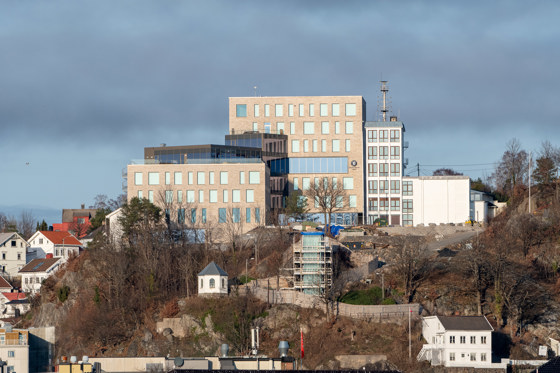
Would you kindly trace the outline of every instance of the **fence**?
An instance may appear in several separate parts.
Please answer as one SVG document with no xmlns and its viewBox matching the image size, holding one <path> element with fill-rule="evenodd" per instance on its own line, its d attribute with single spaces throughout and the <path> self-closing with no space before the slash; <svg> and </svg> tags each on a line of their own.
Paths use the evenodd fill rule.
<svg viewBox="0 0 560 373">
<path fill-rule="evenodd" d="M 354 305 L 342 303 L 335 301 L 331 306 L 337 315 L 345 316 L 358 319 L 372 320 L 379 320 L 400 319 L 407 316 L 410 312 L 413 318 L 418 318 L 421 313 L 421 309 L 420 305 L 416 303 L 408 304 L 386 305 Z M 249 293 L 263 301 L 272 304 L 291 304 L 306 308 L 324 308 L 325 304 L 320 297 L 292 290 L 280 290 L 265 288 L 258 286 L 246 286 L 239 290 Z"/>
</svg>

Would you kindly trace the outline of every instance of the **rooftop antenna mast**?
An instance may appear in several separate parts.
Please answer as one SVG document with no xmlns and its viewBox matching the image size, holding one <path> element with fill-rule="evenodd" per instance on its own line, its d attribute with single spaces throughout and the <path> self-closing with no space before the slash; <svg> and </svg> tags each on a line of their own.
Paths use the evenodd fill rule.
<svg viewBox="0 0 560 373">
<path fill-rule="evenodd" d="M 381 79 L 380 84 L 381 82 L 382 102 L 382 106 L 381 110 L 382 114 L 382 120 L 383 122 L 387 121 L 387 114 L 388 110 L 387 105 L 387 91 L 388 93 L 387 81 Z"/>
</svg>

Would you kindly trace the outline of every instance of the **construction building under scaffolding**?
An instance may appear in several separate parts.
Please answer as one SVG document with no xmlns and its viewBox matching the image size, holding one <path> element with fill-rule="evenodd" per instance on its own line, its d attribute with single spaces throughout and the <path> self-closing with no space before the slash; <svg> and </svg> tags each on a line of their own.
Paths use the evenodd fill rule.
<svg viewBox="0 0 560 373">
<path fill-rule="evenodd" d="M 301 232 L 302 237 L 300 241 L 293 245 L 293 259 L 294 289 L 309 294 L 321 294 L 332 286 L 333 274 L 333 246 L 334 242 L 322 232 Z"/>
</svg>

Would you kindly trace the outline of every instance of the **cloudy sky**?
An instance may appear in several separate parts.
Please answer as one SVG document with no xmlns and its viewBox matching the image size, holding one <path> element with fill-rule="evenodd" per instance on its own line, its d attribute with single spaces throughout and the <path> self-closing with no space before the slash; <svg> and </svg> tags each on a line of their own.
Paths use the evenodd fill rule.
<svg viewBox="0 0 560 373">
<path fill-rule="evenodd" d="M 367 103 L 368 121 L 376 118 L 380 79 L 389 80 L 392 109 L 405 123 L 410 165 L 406 172 L 414 174 L 419 163 L 421 174 L 430 174 L 437 167 L 450 167 L 474 177 L 490 175 L 508 140 L 517 137 L 526 150 L 537 151 L 544 139 L 560 146 L 560 25 L 560 4 L 556 1 L 236 1 L 98 1 L 0 2 L 0 207 L 13 206 L 60 209 L 92 204 L 97 193 L 115 197 L 122 192 L 122 171 L 131 159 L 142 159 L 144 146 L 221 143 L 228 128 L 228 96 L 254 96 L 254 85 L 261 96 L 336 95 L 363 95 Z"/>
</svg>

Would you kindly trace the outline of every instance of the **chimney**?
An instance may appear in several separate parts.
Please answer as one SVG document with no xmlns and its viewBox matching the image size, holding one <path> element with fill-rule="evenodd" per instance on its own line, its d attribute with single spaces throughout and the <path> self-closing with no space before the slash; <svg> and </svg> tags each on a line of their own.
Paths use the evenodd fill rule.
<svg viewBox="0 0 560 373">
<path fill-rule="evenodd" d="M 53 254 L 52 253 L 48 253 L 47 255 L 46 253 L 46 258 L 49 259 L 49 258 L 53 258 Z"/>
</svg>

